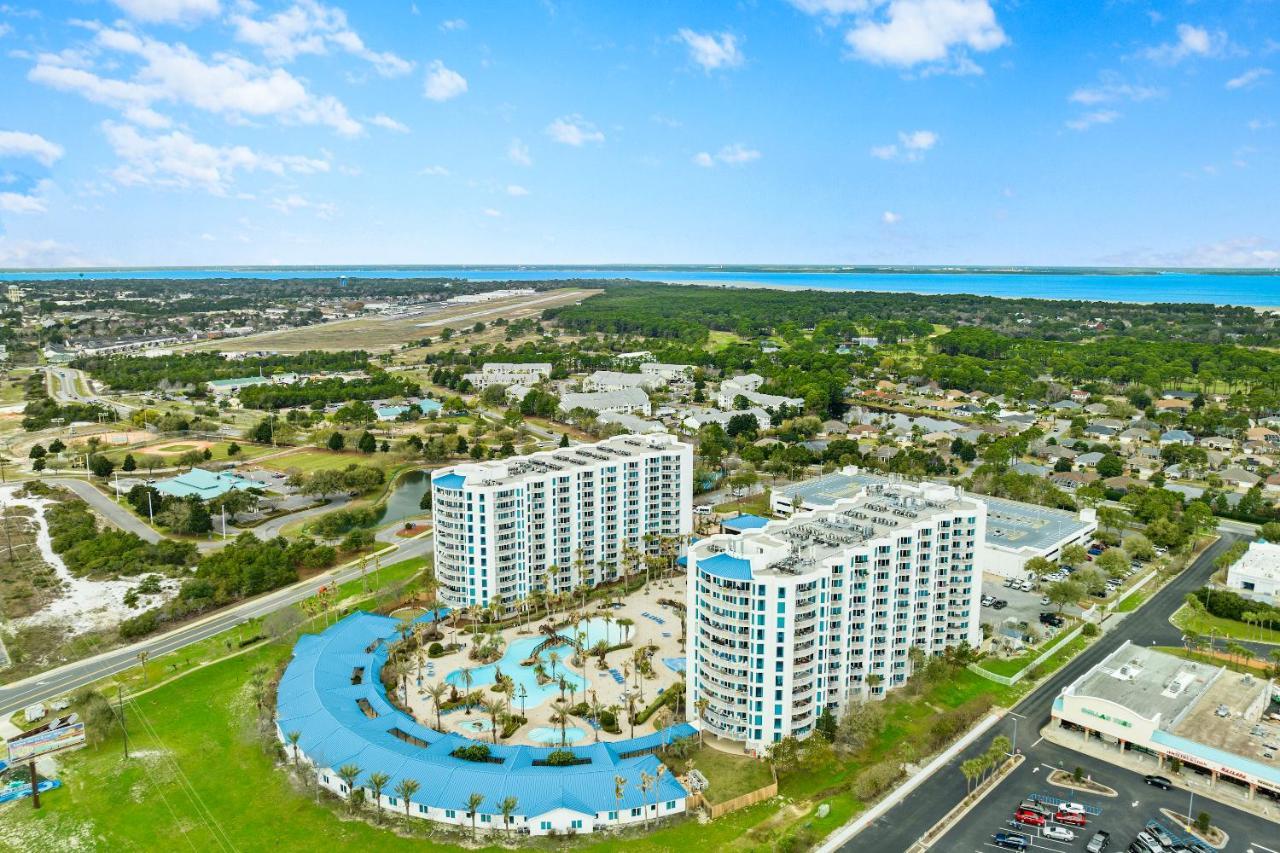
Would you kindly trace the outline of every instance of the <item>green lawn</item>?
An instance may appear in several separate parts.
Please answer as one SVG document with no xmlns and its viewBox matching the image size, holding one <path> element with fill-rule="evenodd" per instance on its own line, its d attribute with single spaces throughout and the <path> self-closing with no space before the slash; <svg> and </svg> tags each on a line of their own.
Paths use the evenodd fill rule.
<svg viewBox="0 0 1280 853">
<path fill-rule="evenodd" d="M 1114 610 L 1115 612 L 1124 613 L 1132 612 L 1142 605 L 1147 597 L 1147 587 L 1130 593 L 1118 602 Z M 1148 584 L 1153 584 L 1158 582 L 1153 581 Z"/>
<path fill-rule="evenodd" d="M 1170 620 L 1174 626 L 1184 631 L 1192 631 L 1203 636 L 1208 637 L 1274 644 L 1280 644 L 1280 630 L 1268 628 L 1260 628 L 1237 621 L 1214 616 L 1203 611 L 1195 610 L 1185 604 L 1173 614 Z"/>
<path fill-rule="evenodd" d="M 774 780 L 767 763 L 744 755 L 733 755 L 710 746 L 703 746 L 690 756 L 694 766 L 708 779 L 709 786 L 705 794 L 708 801 L 714 803 L 725 802 L 768 785 Z"/>
<path fill-rule="evenodd" d="M 180 442 L 166 447 L 166 454 L 147 454 L 142 448 L 151 444 L 122 448 L 111 448 L 103 451 L 103 455 L 120 465 L 126 455 L 132 454 L 136 460 L 142 455 L 154 455 L 163 460 L 162 467 L 176 465 L 178 457 L 186 450 L 195 448 L 194 444 L 184 444 Z M 234 457 L 228 455 L 227 450 L 231 442 L 227 441 L 217 441 L 210 449 L 213 462 L 248 461 L 279 450 L 271 445 L 260 445 L 243 442 L 237 442 L 240 446 L 240 452 Z"/>
<path fill-rule="evenodd" d="M 732 516 L 739 513 L 746 514 L 753 514 L 768 518 L 773 517 L 770 505 L 770 493 L 767 488 L 763 493 L 744 497 L 742 501 L 731 500 L 714 506 L 715 512 Z"/>
<path fill-rule="evenodd" d="M 1214 667 L 1225 667 L 1239 673 L 1257 676 L 1261 671 L 1258 666 L 1249 667 L 1238 658 L 1234 659 L 1214 656 L 1197 652 L 1191 652 L 1181 646 L 1173 647 L 1160 646 L 1155 649 L 1188 660 L 1205 664 Z M 1269 663 L 1264 660 L 1259 660 L 1255 658 L 1254 663 Z"/>
<path fill-rule="evenodd" d="M 263 467 L 284 472 L 296 470 L 309 474 L 319 470 L 334 469 L 343 469 L 352 464 L 375 466 L 388 470 L 404 464 L 406 460 L 404 455 L 396 452 L 363 454 L 357 451 L 346 451 L 338 452 L 312 447 L 306 447 L 291 453 L 275 457 L 263 463 Z"/>
</svg>

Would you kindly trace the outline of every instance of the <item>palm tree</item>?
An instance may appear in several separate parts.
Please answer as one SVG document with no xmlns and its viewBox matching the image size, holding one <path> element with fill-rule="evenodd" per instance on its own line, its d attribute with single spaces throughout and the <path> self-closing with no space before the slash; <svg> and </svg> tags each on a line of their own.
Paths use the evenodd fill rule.
<svg viewBox="0 0 1280 853">
<path fill-rule="evenodd" d="M 647 771 L 641 771 L 641 779 L 640 786 L 642 797 L 642 805 L 644 816 L 646 829 L 648 828 L 649 822 L 649 814 L 647 806 L 647 792 L 653 788 L 655 777 L 651 776 Z"/>
<path fill-rule="evenodd" d="M 374 797 L 377 811 L 377 821 L 381 823 L 381 800 L 383 790 L 390 781 L 390 775 L 377 770 L 369 775 L 368 785 Z"/>
<path fill-rule="evenodd" d="M 473 683 L 473 675 L 470 667 L 463 667 L 460 671 L 460 677 L 464 684 L 465 696 L 464 694 L 465 712 L 468 716 L 471 712 L 471 687 Z"/>
<path fill-rule="evenodd" d="M 603 704 L 593 695 L 590 702 L 590 711 L 591 717 L 594 722 L 594 740 L 598 743 L 600 739 L 600 718 L 604 710 Z"/>
<path fill-rule="evenodd" d="M 551 665 L 552 673 L 552 679 L 556 680 L 556 668 L 560 660 L 560 656 L 556 651 L 552 650 L 548 656 Z"/>
<path fill-rule="evenodd" d="M 420 783 L 414 779 L 406 777 L 399 782 L 394 789 L 397 796 L 403 799 L 406 817 L 409 818 L 411 800 L 420 788 Z"/>
<path fill-rule="evenodd" d="M 363 771 L 359 766 L 353 763 L 347 763 L 338 768 L 336 772 L 339 778 L 346 784 L 348 791 L 348 805 L 349 809 L 354 809 L 354 800 L 355 782 Z"/>
<path fill-rule="evenodd" d="M 511 817 L 518 805 L 518 801 L 516 797 L 512 796 L 508 796 L 499 803 L 499 810 L 503 817 L 504 827 L 507 832 L 510 837 L 510 821 Z"/>
<path fill-rule="evenodd" d="M 705 716 L 710 704 L 709 700 L 704 697 L 699 697 L 694 704 L 700 723 L 705 723 Z M 703 747 L 703 733 L 704 725 L 699 725 L 699 747 Z"/>
<path fill-rule="evenodd" d="M 298 744 L 300 739 L 301 733 L 295 729 L 286 734 L 286 739 L 293 752 L 293 761 L 296 769 L 298 763 Z"/>
<path fill-rule="evenodd" d="M 630 617 L 619 617 L 616 621 L 623 631 L 622 643 L 626 643 L 628 641 L 630 632 L 635 623 Z"/>
<path fill-rule="evenodd" d="M 566 732 L 568 713 L 568 708 L 562 695 L 560 698 L 553 700 L 553 705 L 555 708 L 561 730 L 560 746 L 563 747 L 567 746 Z"/>
<path fill-rule="evenodd" d="M 437 717 L 437 731 L 443 731 L 441 717 L 441 706 L 449 689 L 448 684 L 441 682 L 425 688 L 427 695 L 431 698 Z"/>
<path fill-rule="evenodd" d="M 492 735 L 493 743 L 496 745 L 498 741 L 498 731 L 497 722 L 498 716 L 504 711 L 504 705 L 502 701 L 493 699 L 483 699 L 480 704 L 482 711 L 490 717 L 492 729 Z"/>
<path fill-rule="evenodd" d="M 615 775 L 614 781 L 615 783 L 615 798 L 619 815 L 621 811 L 621 802 L 624 795 L 627 781 L 626 778 L 620 775 Z"/>
<path fill-rule="evenodd" d="M 486 798 L 478 792 L 472 792 L 468 797 L 466 803 L 467 811 L 471 819 L 473 831 L 473 841 L 477 836 L 476 823 L 477 811 Z"/>
</svg>

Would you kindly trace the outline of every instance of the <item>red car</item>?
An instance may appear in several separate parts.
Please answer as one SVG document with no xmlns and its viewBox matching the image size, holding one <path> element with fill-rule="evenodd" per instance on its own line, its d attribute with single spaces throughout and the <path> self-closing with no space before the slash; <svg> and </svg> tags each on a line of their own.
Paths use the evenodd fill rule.
<svg viewBox="0 0 1280 853">
<path fill-rule="evenodd" d="M 1023 824 L 1038 826 L 1043 826 L 1046 822 L 1046 818 L 1037 812 L 1021 809 L 1015 813 L 1015 820 Z"/>
<path fill-rule="evenodd" d="M 1076 826 L 1083 827 L 1087 825 L 1087 820 L 1085 815 L 1076 812 L 1058 811 L 1054 817 L 1055 822 Z"/>
</svg>

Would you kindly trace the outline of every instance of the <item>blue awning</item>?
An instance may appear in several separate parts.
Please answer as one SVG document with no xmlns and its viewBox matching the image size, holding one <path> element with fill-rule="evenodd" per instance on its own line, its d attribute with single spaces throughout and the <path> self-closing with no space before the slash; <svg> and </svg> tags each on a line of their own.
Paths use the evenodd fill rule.
<svg viewBox="0 0 1280 853">
<path fill-rule="evenodd" d="M 749 561 L 722 553 L 697 562 L 697 567 L 711 575 L 731 580 L 744 581 L 752 580 L 751 566 Z"/>
<path fill-rule="evenodd" d="M 456 490 L 462 488 L 465 482 L 465 477 L 455 473 L 451 473 L 437 477 L 433 479 L 433 485 L 446 489 Z"/>
</svg>

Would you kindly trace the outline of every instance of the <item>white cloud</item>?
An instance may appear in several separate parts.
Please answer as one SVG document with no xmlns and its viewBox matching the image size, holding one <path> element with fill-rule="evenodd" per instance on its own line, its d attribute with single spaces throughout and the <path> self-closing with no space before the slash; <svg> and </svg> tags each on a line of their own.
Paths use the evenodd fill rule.
<svg viewBox="0 0 1280 853">
<path fill-rule="evenodd" d="M 449 169 L 441 165 L 430 165 L 419 170 L 417 174 L 424 176 L 448 176 L 451 174 Z"/>
<path fill-rule="evenodd" d="M 1127 83 L 1118 75 L 1113 72 L 1103 72 L 1098 84 L 1076 88 L 1067 99 L 1071 102 L 1086 106 L 1123 101 L 1140 102 L 1159 97 L 1164 94 L 1163 90 L 1155 87 Z"/>
<path fill-rule="evenodd" d="M 1153 61 L 1168 64 L 1175 64 L 1185 59 L 1198 57 L 1202 58 L 1222 55 L 1228 43 L 1227 34 L 1220 30 L 1211 32 L 1205 28 L 1183 23 L 1177 26 L 1177 41 L 1146 48 L 1142 55 Z"/>
<path fill-rule="evenodd" d="M 50 166 L 64 155 L 64 150 L 62 146 L 34 133 L 0 130 L 0 157 L 31 157 L 46 166 Z"/>
<path fill-rule="evenodd" d="M 1229 239 L 1176 251 L 1156 252 L 1150 251 L 1134 252 L 1103 260 L 1108 263 L 1138 266 L 1170 266 L 1196 268 L 1271 268 L 1280 266 L 1280 246 L 1256 236 Z"/>
<path fill-rule="evenodd" d="M 735 143 L 721 147 L 716 153 L 700 152 L 694 156 L 693 161 L 696 165 L 709 168 L 719 164 L 735 166 L 741 166 L 759 159 L 763 156 L 760 151 L 746 146 L 740 143 Z"/>
<path fill-rule="evenodd" d="M 602 143 L 605 139 L 605 135 L 593 124 L 577 114 L 573 114 L 555 119 L 546 129 L 549 136 L 556 142 L 576 147 L 580 147 L 588 143 Z"/>
<path fill-rule="evenodd" d="M 266 155 L 243 145 L 216 146 L 200 142 L 183 131 L 173 131 L 163 135 L 145 136 L 135 127 L 108 121 L 102 125 L 108 143 L 122 162 L 112 173 L 114 180 L 123 185 L 148 185 L 183 188 L 194 187 L 203 189 L 215 195 L 225 195 L 237 172 L 265 172 L 276 175 L 324 173 L 331 169 L 327 160 L 296 155 Z"/>
<path fill-rule="evenodd" d="M 300 210 L 312 210 L 319 219 L 330 219 L 337 211 L 335 204 L 324 202 L 317 203 L 302 195 L 294 193 L 271 199 L 268 203 L 269 207 L 279 212 L 287 215 Z"/>
<path fill-rule="evenodd" d="M 443 20 L 439 25 L 439 29 L 444 32 L 453 32 L 467 29 L 468 25 L 465 19 L 458 18 Z"/>
<path fill-rule="evenodd" d="M 164 126 L 168 121 L 151 108 L 156 102 L 174 102 L 219 115 L 237 123 L 249 118 L 273 117 L 284 123 L 328 126 L 344 136 L 355 136 L 362 132 L 362 126 L 349 115 L 344 105 L 333 96 L 319 96 L 310 92 L 302 81 L 281 68 L 268 69 L 237 57 L 219 54 L 209 63 L 183 44 L 168 44 L 124 30 L 106 28 L 99 31 L 94 42 L 100 48 L 136 57 L 142 62 L 130 80 L 108 78 L 74 65 L 64 55 L 42 54 L 28 76 L 32 81 L 79 94 L 89 100 L 119 108 L 130 121 L 153 127 Z"/>
<path fill-rule="evenodd" d="M 843 16 L 868 12 L 878 4 L 881 0 L 786 0 L 789 4 L 805 14 L 834 19 Z"/>
<path fill-rule="evenodd" d="M 846 34 L 846 42 L 855 57 L 874 63 L 909 68 L 924 64 L 932 65 L 936 70 L 947 70 L 957 73 L 981 73 L 981 69 L 968 58 L 966 51 L 989 52 L 1008 43 L 1008 39 L 998 22 L 989 0 L 891 0 L 883 15 L 862 18 Z"/>
<path fill-rule="evenodd" d="M 45 200 L 36 194 L 27 194 L 3 190 L 0 194 L 0 211 L 17 214 L 46 213 Z"/>
<path fill-rule="evenodd" d="M 681 28 L 676 37 L 685 44 L 689 51 L 690 58 L 705 70 L 709 71 L 724 68 L 740 67 L 744 58 L 739 48 L 737 37 L 730 33 L 699 33 L 688 28 Z"/>
<path fill-rule="evenodd" d="M 506 186 L 506 191 L 508 195 L 517 197 L 530 195 L 530 191 L 526 188 L 522 186 L 514 184 Z"/>
<path fill-rule="evenodd" d="M 289 62 L 303 54 L 325 54 L 332 46 L 368 61 L 381 76 L 392 77 L 408 74 L 415 65 L 391 52 L 376 52 L 367 47 L 359 35 L 349 27 L 345 12 L 340 9 L 323 5 L 315 0 L 298 0 L 292 6 L 266 18 L 259 19 L 251 17 L 247 10 L 230 16 L 229 21 L 235 28 L 235 39 L 259 48 L 272 61 Z"/>
<path fill-rule="evenodd" d="M 921 160 L 926 152 L 934 148 L 939 140 L 939 136 L 935 132 L 927 130 L 915 130 L 898 132 L 898 142 L 884 145 L 874 146 L 870 149 L 871 156 L 884 160 L 895 160 L 907 162 L 915 162 Z"/>
<path fill-rule="evenodd" d="M 1275 127 L 1276 123 L 1273 119 L 1255 118 L 1248 121 L 1246 125 L 1248 129 L 1255 132 L 1261 130 Z"/>
<path fill-rule="evenodd" d="M 86 266 L 90 263 L 76 249 L 51 239 L 37 240 L 13 240 L 0 236 L 0 265 L 12 267 L 25 268 Z"/>
<path fill-rule="evenodd" d="M 893 225 L 899 223 L 902 218 L 901 214 L 887 210 L 881 214 L 881 221 L 887 225 Z"/>
<path fill-rule="evenodd" d="M 1272 74 L 1271 70 L 1267 68 L 1254 68 L 1226 82 L 1225 88 L 1229 90 L 1236 90 L 1250 87 L 1264 78 Z"/>
<path fill-rule="evenodd" d="M 12 28 L 9 24 L 5 23 L 0 23 L 0 37 L 3 37 L 13 32 Z"/>
<path fill-rule="evenodd" d="M 533 162 L 528 146 L 518 138 L 514 138 L 508 147 L 507 156 L 510 161 L 518 165 L 525 166 L 531 166 Z"/>
<path fill-rule="evenodd" d="M 439 60 L 434 60 L 429 67 L 424 86 L 424 96 L 430 100 L 440 102 L 446 101 L 464 94 L 468 89 L 467 81 L 461 74 L 448 68 Z"/>
<path fill-rule="evenodd" d="M 482 211 L 485 216 L 493 218 L 497 218 L 502 216 L 502 212 L 494 208 L 486 208 Z"/>
<path fill-rule="evenodd" d="M 384 114 L 378 114 L 367 120 L 371 124 L 392 131 L 402 133 L 408 133 L 410 129 L 398 120 Z"/>
<path fill-rule="evenodd" d="M 1120 117 L 1120 113 L 1113 110 L 1099 110 L 1083 114 L 1077 118 L 1066 121 L 1066 126 L 1072 130 L 1083 131 L 1095 125 L 1112 123 Z"/>
<path fill-rule="evenodd" d="M 219 0 L 112 0 L 115 4 L 130 17 L 146 23 L 168 23 L 189 24 L 201 19 L 218 15 L 221 10 Z"/>
</svg>

